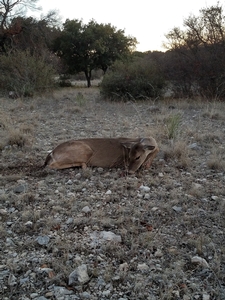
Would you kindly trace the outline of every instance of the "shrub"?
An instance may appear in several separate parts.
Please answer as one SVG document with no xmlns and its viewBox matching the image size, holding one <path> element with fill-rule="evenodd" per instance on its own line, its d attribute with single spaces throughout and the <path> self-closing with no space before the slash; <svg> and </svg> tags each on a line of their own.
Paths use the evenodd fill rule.
<svg viewBox="0 0 225 300">
<path fill-rule="evenodd" d="M 158 68 L 153 62 L 148 60 L 144 58 L 137 58 L 133 61 L 128 63 L 120 62 L 116 62 L 113 66 L 105 75 L 101 84 L 101 93 L 102 95 L 111 99 L 139 99 L 154 98 L 159 97 L 164 86 L 165 82 Z"/>
<path fill-rule="evenodd" d="M 3 55 L 0 56 L 1 73 L 0 74 L 0 89 L 7 92 L 12 91 L 17 95 L 22 97 L 25 96 L 33 96 L 34 92 L 38 92 L 54 87 L 54 81 L 55 71 L 49 61 L 48 63 L 46 55 L 42 54 L 42 56 L 31 55 L 29 51 L 17 51 L 9 54 L 7 56 Z"/>
</svg>

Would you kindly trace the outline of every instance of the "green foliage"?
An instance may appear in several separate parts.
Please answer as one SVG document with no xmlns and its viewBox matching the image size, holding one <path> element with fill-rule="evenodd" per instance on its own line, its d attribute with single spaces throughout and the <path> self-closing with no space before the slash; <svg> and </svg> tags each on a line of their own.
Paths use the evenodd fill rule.
<svg viewBox="0 0 225 300">
<path fill-rule="evenodd" d="M 20 51 L 16 52 L 13 52 L 8 55 L 1 55 L 0 58 L 1 71 L 0 76 L 0 89 L 4 91 L 13 91 L 19 96 L 33 96 L 34 93 L 44 91 L 44 90 L 53 88 L 54 84 L 54 79 L 55 73 L 53 68 L 50 64 L 46 62 L 45 56 L 35 56 L 31 55 L 28 51 Z"/>
<path fill-rule="evenodd" d="M 129 99 L 138 99 L 155 98 L 159 96 L 165 83 L 162 75 L 155 63 L 144 58 L 138 58 L 131 62 L 116 62 L 111 69 L 105 75 L 101 84 L 101 94 L 105 97 L 107 97 L 114 100 L 123 98 L 124 100 Z"/>
<path fill-rule="evenodd" d="M 89 86 L 90 86 L 91 74 L 92 70 L 97 69 L 102 69 L 104 73 L 113 63 L 117 59 L 119 59 L 125 55 L 130 53 L 131 49 L 136 45 L 136 39 L 124 36 L 124 30 L 118 30 L 110 24 L 99 24 L 92 20 L 85 26 L 80 20 L 68 20 L 63 24 L 64 28 L 59 37 L 55 39 L 54 47 L 54 51 L 64 60 L 68 67 L 68 71 L 72 74 L 84 72 Z"/>
</svg>

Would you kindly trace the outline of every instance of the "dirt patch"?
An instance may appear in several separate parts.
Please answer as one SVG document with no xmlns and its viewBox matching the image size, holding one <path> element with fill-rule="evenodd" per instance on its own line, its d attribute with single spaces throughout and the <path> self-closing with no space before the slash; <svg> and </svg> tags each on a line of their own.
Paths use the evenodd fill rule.
<svg viewBox="0 0 225 300">
<path fill-rule="evenodd" d="M 176 100 L 116 103 L 100 99 L 98 88 L 67 88 L 39 98 L 22 101 L 1 98 L 0 143 L 0 249 L 0 296 L 5 299 L 206 299 L 225 299 L 225 159 L 225 104 L 218 102 L 212 103 Z M 71 139 L 89 137 L 147 137 L 152 135 L 157 141 L 161 150 L 149 170 L 141 170 L 135 175 L 125 177 L 122 169 L 89 168 L 84 171 L 78 168 L 56 171 L 42 168 L 48 152 L 59 143 Z"/>
</svg>

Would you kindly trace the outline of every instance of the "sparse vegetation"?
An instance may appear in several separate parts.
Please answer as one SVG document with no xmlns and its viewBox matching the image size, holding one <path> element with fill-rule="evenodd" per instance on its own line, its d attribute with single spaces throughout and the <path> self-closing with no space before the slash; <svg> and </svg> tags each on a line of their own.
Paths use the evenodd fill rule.
<svg viewBox="0 0 225 300">
<path fill-rule="evenodd" d="M 224 149 L 222 148 L 220 149 L 214 150 L 214 153 L 212 153 L 208 161 L 207 162 L 208 167 L 213 170 L 221 171 L 225 171 L 225 162 L 223 156 Z"/>
<path fill-rule="evenodd" d="M 35 98 L 31 101 L 0 99 L 2 122 L 4 126 L 0 126 L 1 141 L 11 141 L 2 143 L 0 151 L 0 246 L 2 250 L 0 257 L 1 262 L 0 269 L 0 297 L 4 299 L 19 299 L 23 297 L 31 298 L 35 293 L 39 296 L 57 298 L 60 292 L 61 299 L 68 299 L 68 295 L 83 300 L 88 294 L 90 299 L 117 299 L 121 297 L 132 300 L 141 299 L 223 299 L 225 292 L 224 279 L 225 246 L 225 217 L 224 167 L 225 155 L 223 142 L 225 137 L 224 118 L 221 113 L 219 118 L 212 118 L 212 113 L 225 110 L 225 103 L 214 102 L 213 107 L 205 108 L 204 103 L 188 103 L 183 100 L 163 101 L 156 103 L 152 101 L 114 102 L 102 100 L 98 88 L 72 88 L 57 90 L 45 97 Z M 159 144 L 160 152 L 153 162 L 151 170 L 143 170 L 132 176 L 121 176 L 123 170 L 95 168 L 59 170 L 55 171 L 41 168 L 48 151 L 61 142 L 69 139 L 86 137 L 145 136 L 153 135 Z M 82 264 L 87 264 L 89 280 L 86 284 L 76 283 L 68 287 L 69 274 Z M 112 232 L 121 238 L 121 242 L 115 241 L 102 241 L 99 235 L 103 232 Z M 199 264 L 192 261 L 194 256 L 199 256 Z M 40 235 L 44 239 L 40 241 L 47 244 L 39 244 L 37 239 Z M 154 106 L 159 109 L 148 109 Z M 171 109 L 171 102 L 175 108 Z"/>
<path fill-rule="evenodd" d="M 21 148 L 25 145 L 27 138 L 26 140 L 26 135 L 22 134 L 20 131 L 16 130 L 15 130 L 11 132 L 10 131 L 8 138 L 7 144 L 13 146 L 17 146 Z"/>
<path fill-rule="evenodd" d="M 8 55 L 0 55 L 1 72 L 0 77 L 0 89 L 5 92 L 13 91 L 17 97 L 32 97 L 36 92 L 40 93 L 52 89 L 56 83 L 54 81 L 55 71 L 52 65 L 46 61 L 48 59 L 44 56 L 38 56 L 32 55 L 27 51 L 19 51 L 17 52 L 13 52 Z"/>
</svg>

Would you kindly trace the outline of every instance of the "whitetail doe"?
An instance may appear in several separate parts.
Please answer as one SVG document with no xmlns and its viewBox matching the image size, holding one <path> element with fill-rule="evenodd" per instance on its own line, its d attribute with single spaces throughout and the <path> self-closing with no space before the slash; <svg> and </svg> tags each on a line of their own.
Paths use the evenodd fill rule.
<svg viewBox="0 0 225 300">
<path fill-rule="evenodd" d="M 85 168 L 88 166 L 108 168 L 117 167 L 125 167 L 128 171 L 131 174 L 137 171 L 141 166 L 149 168 L 152 162 L 159 150 L 158 146 L 154 138 L 150 137 L 151 138 L 138 138 L 134 139 L 130 138 L 93 138 L 73 140 L 65 142 L 57 146 L 54 150 L 50 152 L 46 158 L 44 166 L 54 169 L 62 169 L 74 167 L 80 167 Z"/>
</svg>

